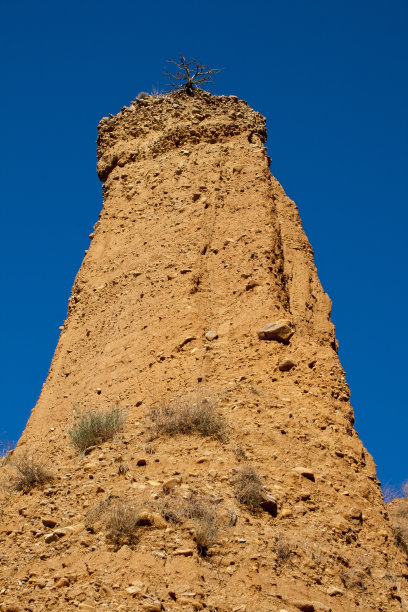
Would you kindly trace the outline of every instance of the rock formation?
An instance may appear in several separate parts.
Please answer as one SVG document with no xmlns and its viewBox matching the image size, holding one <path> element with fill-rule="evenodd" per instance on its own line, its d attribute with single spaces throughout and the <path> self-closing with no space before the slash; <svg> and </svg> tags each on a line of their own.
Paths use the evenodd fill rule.
<svg viewBox="0 0 408 612">
<path fill-rule="evenodd" d="M 405 553 L 397 544 L 383 501 L 373 461 L 355 433 L 353 412 L 330 317 L 331 302 L 319 283 L 310 245 L 304 233 L 296 207 L 269 171 L 264 118 L 235 96 L 219 97 L 198 90 L 193 97 L 182 93 L 140 99 L 99 124 L 98 174 L 103 182 L 104 204 L 70 297 L 68 311 L 47 380 L 16 450 L 2 468 L 0 548 L 0 610 L 198 610 L 246 612 L 394 611 L 406 609 L 408 568 Z M 69 435 L 77 412 L 117 407 L 126 414 L 123 432 L 78 454 Z M 137 506 L 137 537 L 118 544 L 108 537 L 102 516 L 113 505 L 126 509 L 129 523 Z M 31 490 L 11 491 L 20 459 L 40 461 L 53 472 L 53 480 Z M 208 406 L 223 423 L 223 435 L 188 429 L 189 409 Z M 183 432 L 157 427 L 169 407 L 183 412 Z"/>
</svg>

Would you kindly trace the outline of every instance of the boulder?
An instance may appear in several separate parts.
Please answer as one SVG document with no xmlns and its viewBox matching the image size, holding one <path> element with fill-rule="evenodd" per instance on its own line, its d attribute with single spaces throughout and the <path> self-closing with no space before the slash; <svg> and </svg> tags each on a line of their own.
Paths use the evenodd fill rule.
<svg viewBox="0 0 408 612">
<path fill-rule="evenodd" d="M 286 319 L 282 319 L 275 322 L 268 323 L 261 329 L 257 332 L 259 339 L 264 340 L 272 340 L 280 342 L 287 344 L 295 331 L 294 327 L 291 321 Z"/>
</svg>

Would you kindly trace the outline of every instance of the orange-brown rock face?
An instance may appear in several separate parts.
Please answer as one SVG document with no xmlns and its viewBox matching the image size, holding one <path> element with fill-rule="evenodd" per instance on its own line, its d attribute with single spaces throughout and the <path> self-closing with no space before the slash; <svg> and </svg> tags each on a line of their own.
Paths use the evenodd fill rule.
<svg viewBox="0 0 408 612">
<path fill-rule="evenodd" d="M 239 100 L 199 92 L 193 97 L 177 94 L 134 102 L 115 117 L 102 120 L 99 127 L 98 174 L 104 182 L 104 205 L 89 248 L 74 284 L 67 317 L 46 383 L 14 455 L 25 452 L 41 456 L 54 471 L 55 480 L 41 489 L 4 496 L 0 546 L 3 610 L 82 609 L 130 610 L 297 611 L 402 610 L 408 605 L 406 590 L 407 567 L 405 554 L 398 546 L 383 503 L 373 461 L 355 434 L 347 384 L 338 358 L 329 301 L 318 280 L 312 250 L 303 231 L 296 207 L 269 171 L 264 118 Z M 150 438 L 145 417 L 151 407 L 190 394 L 209 397 L 228 424 L 228 437 L 222 440 L 188 433 Z M 94 448 L 83 458 L 73 450 L 68 433 L 75 410 L 119 405 L 128 412 L 123 434 Z M 113 550 L 101 529 L 89 529 L 87 513 L 99 503 L 114 499 L 146 508 L 138 542 Z M 212 504 L 220 529 L 206 556 L 199 555 L 196 525 L 184 516 L 177 524 L 162 510 L 177 499 L 191 499 L 192 495 Z M 234 481 L 248 463 L 259 474 L 270 502 L 252 513 L 236 499 Z M 14 468 L 7 463 L 1 470 L 12 478 Z"/>
</svg>

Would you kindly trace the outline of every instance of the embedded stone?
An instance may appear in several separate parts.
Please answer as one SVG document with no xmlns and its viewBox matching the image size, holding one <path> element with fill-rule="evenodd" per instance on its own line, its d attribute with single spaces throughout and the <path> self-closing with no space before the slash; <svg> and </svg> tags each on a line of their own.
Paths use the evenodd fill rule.
<svg viewBox="0 0 408 612">
<path fill-rule="evenodd" d="M 54 533 L 50 533 L 45 535 L 44 538 L 45 543 L 51 543 L 57 541 L 58 541 L 59 538 L 58 535 Z"/>
<path fill-rule="evenodd" d="M 133 595 L 134 595 L 138 594 L 142 592 L 142 590 L 140 587 L 136 586 L 130 586 L 125 589 L 125 590 L 128 594 Z"/>
<path fill-rule="evenodd" d="M 293 469 L 293 471 L 314 482 L 315 482 L 315 477 L 313 472 L 311 469 L 304 467 L 298 466 Z"/>
<path fill-rule="evenodd" d="M 177 485 L 181 484 L 181 477 L 174 477 L 169 479 L 163 483 L 163 490 L 166 491 L 170 491 L 170 490 L 175 488 Z"/>
<path fill-rule="evenodd" d="M 289 320 L 285 319 L 274 322 L 271 322 L 267 324 L 261 329 L 257 332 L 259 339 L 264 340 L 272 340 L 280 342 L 287 344 L 293 335 L 295 331 L 292 322 Z"/>
<path fill-rule="evenodd" d="M 194 550 L 192 549 L 178 549 L 174 551 L 175 556 L 176 555 L 185 556 L 187 557 L 190 556 L 193 556 L 194 552 Z"/>
<path fill-rule="evenodd" d="M 278 367 L 280 371 L 288 371 L 295 367 L 297 365 L 297 361 L 295 359 L 291 358 L 287 357 L 289 358 L 285 358 L 279 363 Z"/>
<path fill-rule="evenodd" d="M 343 595 L 343 591 L 339 588 L 333 585 L 332 585 L 328 587 L 327 591 L 326 591 L 328 595 L 332 597 L 335 596 L 339 595 Z"/>
<path fill-rule="evenodd" d="M 278 505 L 277 507 L 277 501 L 273 496 L 269 494 L 265 494 L 263 499 L 260 505 L 266 511 L 275 517 L 277 514 Z"/>
<path fill-rule="evenodd" d="M 42 517 L 41 520 L 44 526 L 52 529 L 54 527 L 57 525 L 57 521 L 53 518 L 49 517 Z"/>
<path fill-rule="evenodd" d="M 288 517 L 292 515 L 292 513 L 291 509 L 287 508 L 283 508 L 281 511 L 281 517 L 284 518 Z"/>
<path fill-rule="evenodd" d="M 162 606 L 160 602 L 158 601 L 153 601 L 151 602 L 146 602 L 142 604 L 143 609 L 147 611 L 148 612 L 161 612 L 162 610 Z"/>
</svg>

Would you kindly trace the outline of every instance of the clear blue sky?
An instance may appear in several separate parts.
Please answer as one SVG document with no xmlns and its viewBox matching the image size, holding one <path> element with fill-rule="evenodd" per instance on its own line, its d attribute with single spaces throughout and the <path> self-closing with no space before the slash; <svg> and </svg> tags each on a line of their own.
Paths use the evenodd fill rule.
<svg viewBox="0 0 408 612">
<path fill-rule="evenodd" d="M 1 250 L 2 274 L 1 293 L 2 349 L 0 356 L 2 402 L 0 440 L 17 441 L 45 380 L 67 306 L 67 299 L 102 204 L 101 187 L 95 172 L 96 125 L 102 116 L 117 112 L 142 90 L 149 91 L 166 81 L 161 75 L 167 58 L 182 53 L 224 70 L 218 77 L 213 92 L 238 95 L 267 117 L 272 172 L 299 206 L 305 229 L 314 249 L 321 282 L 334 302 L 333 316 L 340 345 L 340 355 L 351 389 L 357 430 L 378 465 L 379 479 L 397 486 L 408 477 L 407 456 L 408 424 L 406 382 L 407 325 L 406 321 L 407 277 L 408 60 L 408 3 L 404 0 L 374 0 L 208 1 L 202 3 L 122 0 L 29 1 L 3 3 L 0 15 L 1 84 Z"/>
</svg>

